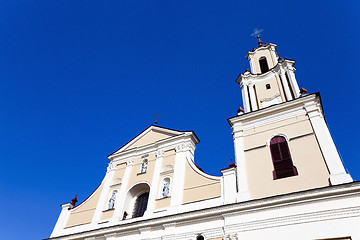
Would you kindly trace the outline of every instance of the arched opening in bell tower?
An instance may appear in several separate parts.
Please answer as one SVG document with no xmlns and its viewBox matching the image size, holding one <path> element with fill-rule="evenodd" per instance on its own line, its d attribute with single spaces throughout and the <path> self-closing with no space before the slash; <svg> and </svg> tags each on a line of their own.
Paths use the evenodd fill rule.
<svg viewBox="0 0 360 240">
<path fill-rule="evenodd" d="M 266 57 L 261 57 L 259 60 L 260 67 L 261 71 L 261 73 L 267 73 L 265 72 L 269 71 L 269 69 Z"/>
</svg>

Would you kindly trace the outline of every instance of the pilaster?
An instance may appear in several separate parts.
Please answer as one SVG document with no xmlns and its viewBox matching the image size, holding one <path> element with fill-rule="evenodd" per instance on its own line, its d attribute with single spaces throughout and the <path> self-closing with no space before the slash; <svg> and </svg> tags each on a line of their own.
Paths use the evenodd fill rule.
<svg viewBox="0 0 360 240">
<path fill-rule="evenodd" d="M 176 208 L 182 204 L 183 193 L 184 189 L 185 166 L 186 161 L 185 154 L 185 143 L 183 143 L 176 146 L 175 164 L 174 169 L 174 175 L 172 183 L 178 190 L 176 191 L 172 191 L 171 196 L 170 206 L 173 208 L 175 207 Z"/>
<path fill-rule="evenodd" d="M 106 204 L 107 199 L 110 188 L 110 186 L 112 182 L 115 170 L 115 167 L 113 163 L 111 161 L 109 164 L 108 170 L 103 181 L 103 183 L 104 185 L 97 205 L 96 208 L 92 222 L 96 224 L 99 221 L 103 210 L 105 210 L 104 207 Z"/>
<path fill-rule="evenodd" d="M 155 203 L 158 193 L 159 189 L 159 185 L 161 166 L 162 164 L 164 151 L 162 150 L 158 150 L 156 154 L 156 164 L 155 162 L 154 172 L 152 180 L 152 184 L 149 195 L 149 199 L 146 213 L 151 214 L 154 212 L 155 207 Z"/>
<path fill-rule="evenodd" d="M 287 79 L 286 80 L 285 72 L 282 70 L 280 70 L 280 77 L 285 93 L 285 94 L 287 101 L 288 101 L 292 100 L 292 96 L 290 90 Z"/>
<path fill-rule="evenodd" d="M 229 167 L 231 168 L 222 169 L 221 171 L 223 175 L 222 178 L 223 183 L 222 186 L 224 202 L 224 204 L 235 203 L 236 201 L 237 194 L 236 183 L 237 179 L 236 178 L 236 167 Z"/>
<path fill-rule="evenodd" d="M 320 105 L 315 102 L 305 104 L 305 108 L 306 110 L 313 128 L 321 150 L 323 155 L 330 174 L 330 183 L 333 185 L 341 184 L 345 183 L 352 182 L 352 179 L 350 175 L 346 173 L 345 169 L 338 153 L 335 145 L 325 121 L 325 120 L 320 108 Z"/>
<path fill-rule="evenodd" d="M 64 228 L 66 223 L 70 215 L 70 209 L 74 207 L 73 206 L 71 203 L 66 203 L 61 205 L 62 209 L 62 210 L 54 228 L 53 233 L 52 231 L 51 237 L 55 237 L 56 236 L 61 235 L 62 228 L 63 230 Z"/>
<path fill-rule="evenodd" d="M 246 164 L 244 150 L 243 135 L 243 131 L 241 128 L 241 122 L 236 122 L 238 123 L 234 123 L 232 127 L 233 131 L 234 148 L 235 152 L 235 159 L 237 167 L 237 182 L 238 187 L 237 200 L 238 202 L 250 200 L 250 193 L 249 193 L 247 177 Z"/>
<path fill-rule="evenodd" d="M 134 165 L 132 156 L 127 160 L 125 172 L 123 177 L 121 186 L 119 190 L 118 196 L 118 200 L 114 202 L 116 203 L 115 204 L 114 208 L 115 208 L 113 217 L 115 222 L 116 221 L 122 220 L 126 197 L 127 191 L 127 184 L 129 181 L 130 176 L 133 165 Z"/>
</svg>

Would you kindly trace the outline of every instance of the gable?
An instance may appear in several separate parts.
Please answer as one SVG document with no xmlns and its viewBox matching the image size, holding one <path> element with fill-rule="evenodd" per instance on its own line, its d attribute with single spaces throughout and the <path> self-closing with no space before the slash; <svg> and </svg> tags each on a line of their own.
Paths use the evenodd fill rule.
<svg viewBox="0 0 360 240">
<path fill-rule="evenodd" d="M 126 144 L 116 151 L 108 156 L 109 157 L 122 152 L 133 149 L 148 145 L 173 137 L 175 137 L 186 134 L 191 134 L 194 138 L 195 144 L 199 142 L 199 140 L 193 131 L 179 131 L 152 125 L 149 127 L 134 138 Z"/>
<path fill-rule="evenodd" d="M 144 146 L 167 138 L 175 136 L 176 135 L 172 134 L 151 130 L 151 131 L 147 133 L 135 142 L 129 146 L 125 149 L 123 150 L 128 150 L 134 148 Z"/>
</svg>

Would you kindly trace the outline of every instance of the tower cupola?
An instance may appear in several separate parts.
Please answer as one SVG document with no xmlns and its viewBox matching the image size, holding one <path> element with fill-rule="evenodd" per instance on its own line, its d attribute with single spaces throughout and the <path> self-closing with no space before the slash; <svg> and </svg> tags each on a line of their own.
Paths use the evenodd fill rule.
<svg viewBox="0 0 360 240">
<path fill-rule="evenodd" d="M 277 45 L 270 43 L 263 43 L 258 34 L 258 47 L 253 49 L 247 53 L 246 57 L 249 61 L 250 65 L 250 70 L 247 69 L 244 74 L 240 74 L 236 81 L 240 84 L 245 113 L 258 110 L 273 105 L 292 100 L 296 98 L 300 97 L 300 90 L 295 77 L 294 71 L 296 70 L 294 66 L 295 60 L 284 59 L 279 56 L 276 50 Z"/>
</svg>

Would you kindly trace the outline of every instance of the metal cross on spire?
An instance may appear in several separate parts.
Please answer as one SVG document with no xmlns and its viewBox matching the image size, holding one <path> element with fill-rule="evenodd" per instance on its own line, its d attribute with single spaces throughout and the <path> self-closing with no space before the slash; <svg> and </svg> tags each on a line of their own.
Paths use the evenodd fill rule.
<svg viewBox="0 0 360 240">
<path fill-rule="evenodd" d="M 158 122 L 159 113 L 158 113 L 154 116 L 155 118 L 155 124 L 159 123 Z"/>
</svg>

